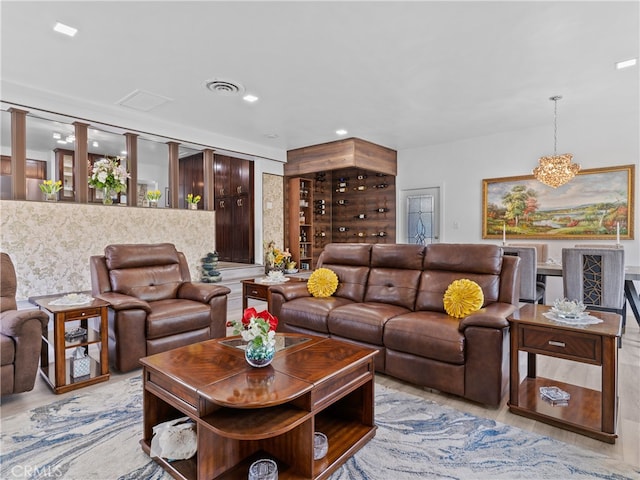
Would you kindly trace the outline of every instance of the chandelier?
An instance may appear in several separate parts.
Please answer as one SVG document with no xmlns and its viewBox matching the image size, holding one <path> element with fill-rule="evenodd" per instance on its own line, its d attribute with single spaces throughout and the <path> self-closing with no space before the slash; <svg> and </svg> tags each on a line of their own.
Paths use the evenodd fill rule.
<svg viewBox="0 0 640 480">
<path fill-rule="evenodd" d="M 554 102 L 554 152 L 553 156 L 547 156 L 539 158 L 539 165 L 533 169 L 533 174 L 536 179 L 542 183 L 551 187 L 556 188 L 569 182 L 580 170 L 580 164 L 571 163 L 573 155 L 569 153 L 557 155 L 557 101 L 563 97 L 559 96 L 554 96 L 549 98 Z"/>
</svg>

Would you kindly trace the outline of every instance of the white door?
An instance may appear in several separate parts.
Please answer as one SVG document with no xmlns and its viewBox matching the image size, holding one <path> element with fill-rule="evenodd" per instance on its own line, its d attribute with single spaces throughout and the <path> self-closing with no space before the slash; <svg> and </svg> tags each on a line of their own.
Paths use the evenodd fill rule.
<svg viewBox="0 0 640 480">
<path fill-rule="evenodd" d="M 399 217 L 399 235 L 400 243 L 418 244 L 427 245 L 433 243 L 438 243 L 440 238 L 440 187 L 403 190 L 401 192 L 400 206 L 401 210 Z"/>
</svg>

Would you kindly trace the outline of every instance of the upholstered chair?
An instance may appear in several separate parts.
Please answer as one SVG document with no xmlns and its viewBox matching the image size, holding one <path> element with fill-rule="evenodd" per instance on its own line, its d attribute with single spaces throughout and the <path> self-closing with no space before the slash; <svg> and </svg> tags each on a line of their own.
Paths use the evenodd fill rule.
<svg viewBox="0 0 640 480">
<path fill-rule="evenodd" d="M 93 296 L 109 302 L 109 351 L 110 361 L 118 371 L 124 372 L 139 368 L 139 358 L 182 346 L 226 335 L 227 296 L 231 291 L 225 286 L 192 282 L 186 258 L 182 252 L 178 252 L 172 243 L 157 244 L 123 244 L 106 246 L 104 256 L 91 256 L 90 263 Z"/>
<path fill-rule="evenodd" d="M 9 255 L 5 253 L 0 253 L 0 355 L 1 359 L 0 374 L 1 395 L 31 391 L 33 389 L 38 369 L 42 344 L 42 333 L 46 331 L 49 318 L 46 313 L 36 309 L 18 310 L 16 299 L 17 280 L 14 266 Z"/>
<path fill-rule="evenodd" d="M 537 303 L 544 304 L 545 284 L 537 280 L 537 249 L 532 246 L 511 246 L 507 245 L 502 247 L 505 254 L 517 256 L 521 258 L 520 267 L 520 286 L 519 301 L 529 303 Z"/>
<path fill-rule="evenodd" d="M 615 312 L 623 316 L 623 325 L 626 314 L 626 304 L 624 292 L 624 249 L 604 248 L 563 248 L 562 253 L 564 296 L 569 299 L 581 301 L 589 309 Z"/>
</svg>

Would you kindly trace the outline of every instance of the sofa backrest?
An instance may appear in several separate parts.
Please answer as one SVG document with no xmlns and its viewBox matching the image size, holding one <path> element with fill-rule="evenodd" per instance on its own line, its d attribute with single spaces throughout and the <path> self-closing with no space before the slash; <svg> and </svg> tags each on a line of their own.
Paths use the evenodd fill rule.
<svg viewBox="0 0 640 480">
<path fill-rule="evenodd" d="M 370 268 L 371 244 L 343 243 L 332 243 L 325 246 L 318 260 L 318 268 L 322 267 L 327 268 L 335 272 L 339 280 L 339 286 L 333 296 L 345 298 L 358 302 L 363 302 L 365 290 L 368 281 Z"/>
<path fill-rule="evenodd" d="M 421 245 L 401 244 L 374 244 L 371 251 L 371 268 L 364 300 L 368 302 L 378 302 L 401 306 L 413 310 L 419 283 L 425 252 L 425 247 Z"/>
<path fill-rule="evenodd" d="M 484 297 L 484 306 L 497 302 L 500 297 L 500 275 L 502 270 L 503 254 L 501 247 L 495 245 L 475 244 L 432 244 L 427 247 L 418 293 L 414 310 L 430 310 L 444 312 L 443 296 L 449 285 L 455 280 L 466 278 L 479 284 L 483 291 Z"/>
<path fill-rule="evenodd" d="M 110 245 L 105 248 L 105 262 L 108 272 L 111 291 L 128 295 L 147 301 L 155 301 L 165 299 L 176 298 L 179 287 L 186 281 L 191 281 L 186 260 L 183 254 L 177 251 L 173 244 L 164 243 L 162 244 L 128 244 Z"/>
</svg>

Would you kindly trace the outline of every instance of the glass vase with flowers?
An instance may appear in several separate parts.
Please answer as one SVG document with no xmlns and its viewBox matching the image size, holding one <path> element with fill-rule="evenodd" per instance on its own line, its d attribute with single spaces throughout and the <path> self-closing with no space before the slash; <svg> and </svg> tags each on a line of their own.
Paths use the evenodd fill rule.
<svg viewBox="0 0 640 480">
<path fill-rule="evenodd" d="M 186 198 L 188 207 L 188 209 L 197 210 L 198 208 L 197 204 L 198 204 L 201 199 L 201 195 L 194 195 L 191 193 L 189 193 Z"/>
<path fill-rule="evenodd" d="M 276 330 L 278 323 L 278 319 L 266 310 L 258 312 L 252 306 L 244 310 L 242 321 L 229 321 L 226 326 L 233 327 L 234 335 L 240 334 L 243 340 L 247 342 L 245 353 L 245 358 L 250 365 L 256 367 L 264 367 L 270 364 L 274 357 L 275 353 L 275 342 Z"/>
<path fill-rule="evenodd" d="M 108 205 L 113 204 L 113 195 L 126 191 L 127 187 L 127 181 L 130 177 L 130 175 L 122 164 L 124 157 L 104 157 L 90 165 L 90 175 L 88 181 L 90 187 L 102 190 L 103 196 L 103 204 Z"/>
<path fill-rule="evenodd" d="M 149 203 L 149 206 L 154 208 L 158 206 L 158 202 L 161 197 L 162 194 L 161 194 L 160 190 L 148 190 L 146 196 Z"/>
<path fill-rule="evenodd" d="M 46 201 L 57 201 L 57 193 L 61 190 L 62 186 L 62 182 L 59 180 L 54 182 L 53 180 L 45 180 L 38 186 L 43 194 Z"/>
</svg>

